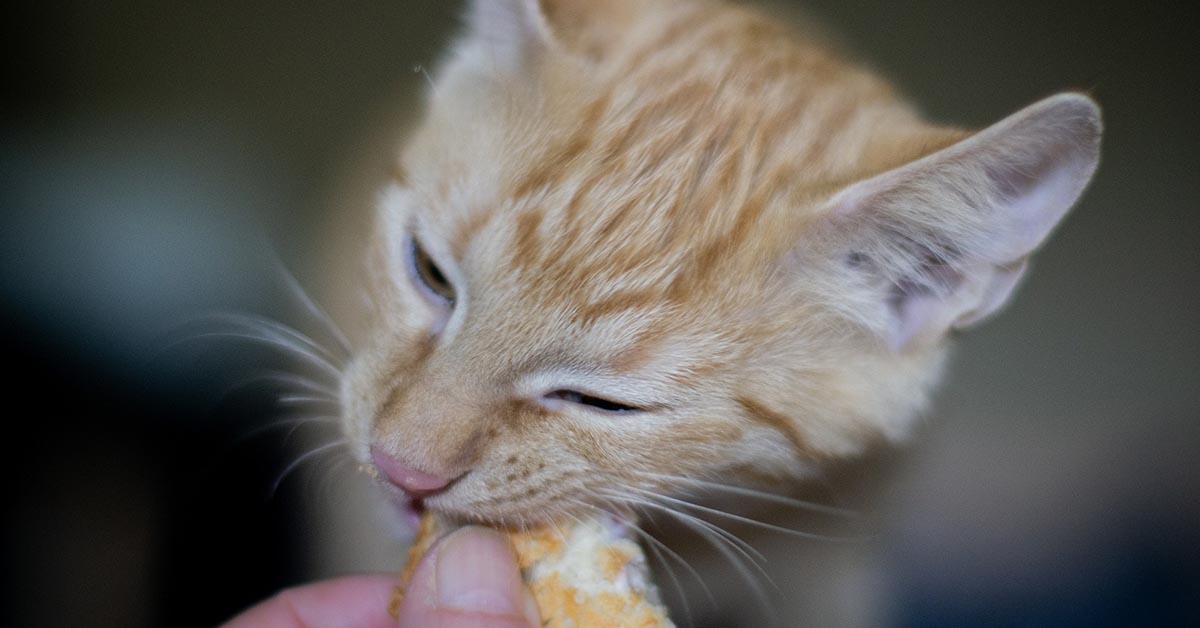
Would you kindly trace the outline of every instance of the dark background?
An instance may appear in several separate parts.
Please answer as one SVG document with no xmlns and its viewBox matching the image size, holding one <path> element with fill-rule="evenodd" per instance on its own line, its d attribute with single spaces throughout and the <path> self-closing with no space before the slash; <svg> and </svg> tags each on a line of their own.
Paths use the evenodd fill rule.
<svg viewBox="0 0 1200 628">
<path fill-rule="evenodd" d="M 257 373 L 296 365 L 240 342 L 178 341 L 198 328 L 179 325 L 203 310 L 229 309 L 267 314 L 320 337 L 322 331 L 280 280 L 276 255 L 338 312 L 351 310 L 352 241 L 424 80 L 417 68 L 432 64 L 455 23 L 457 3 L 425 1 L 159 3 L 129 1 L 12 5 L 6 22 L 4 95 L 0 118 L 0 347 L 7 362 L 4 474 L 12 483 L 3 524 L 3 626 L 209 626 L 283 586 L 343 571 L 387 567 L 396 560 L 363 561 L 372 544 L 343 549 L 338 518 L 355 517 L 343 459 L 314 455 L 272 490 L 284 468 L 333 432 L 254 431 L 286 415 L 273 400 L 278 385 L 233 386 Z M 1101 168 L 1092 189 L 1043 253 L 1015 303 L 1004 316 L 964 340 L 935 414 L 905 451 L 839 474 L 855 487 L 839 497 L 869 513 L 871 541 L 848 550 L 772 537 L 756 538 L 784 595 L 776 602 L 785 626 L 1200 626 L 1200 297 L 1200 174 L 1195 29 L 1183 6 L 1050 0 L 1041 3 L 818 1 L 801 5 L 938 120 L 979 127 L 1062 87 L 1089 89 L 1104 107 L 1107 127 Z M 700 626 L 730 626 L 756 613 L 745 595 L 732 594 L 714 609 L 693 603 Z M 728 574 L 697 559 L 716 589 L 739 591 Z M 858 474 L 887 478 L 862 489 Z"/>
</svg>

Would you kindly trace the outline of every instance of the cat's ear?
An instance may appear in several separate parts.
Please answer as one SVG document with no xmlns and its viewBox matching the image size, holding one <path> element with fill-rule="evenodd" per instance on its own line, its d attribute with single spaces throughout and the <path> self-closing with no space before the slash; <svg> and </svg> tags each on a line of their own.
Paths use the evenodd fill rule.
<svg viewBox="0 0 1200 628">
<path fill-rule="evenodd" d="M 855 272 L 867 274 L 873 320 L 889 346 L 897 351 L 977 323 L 997 311 L 1008 299 L 1026 267 L 1026 261 L 1080 196 L 1098 164 L 1101 124 L 1099 107 L 1088 97 L 1070 92 L 1042 100 L 981 131 L 905 165 L 848 186 L 833 197 L 830 214 L 844 236 L 843 262 Z"/>
<path fill-rule="evenodd" d="M 550 51 L 559 51 L 586 57 L 602 56 L 607 45 L 616 39 L 633 18 L 637 0 L 608 0 L 602 3 L 591 0 L 473 0 L 468 7 L 467 18 L 469 37 L 483 45 L 496 69 L 518 71 L 535 56 Z"/>
<path fill-rule="evenodd" d="M 534 55 L 547 48 L 551 41 L 550 29 L 538 0 L 474 0 L 467 6 L 466 19 L 468 40 L 480 46 L 489 63 L 498 71 L 517 71 Z"/>
</svg>

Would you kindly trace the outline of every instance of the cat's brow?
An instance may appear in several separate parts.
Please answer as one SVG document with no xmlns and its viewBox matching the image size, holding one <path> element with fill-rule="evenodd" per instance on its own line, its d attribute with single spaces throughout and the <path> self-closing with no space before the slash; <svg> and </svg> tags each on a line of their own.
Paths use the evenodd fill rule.
<svg viewBox="0 0 1200 628">
<path fill-rule="evenodd" d="M 465 217 L 460 219 L 453 235 L 450 239 L 450 254 L 457 260 L 462 260 L 470 243 L 489 221 L 494 213 L 486 211 L 469 212 Z"/>
</svg>

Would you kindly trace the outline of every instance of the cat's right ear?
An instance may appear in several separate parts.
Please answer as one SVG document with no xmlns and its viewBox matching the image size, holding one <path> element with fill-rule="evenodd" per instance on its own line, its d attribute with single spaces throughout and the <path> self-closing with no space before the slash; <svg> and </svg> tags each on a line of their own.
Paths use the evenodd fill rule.
<svg viewBox="0 0 1200 628">
<path fill-rule="evenodd" d="M 1097 167 L 1101 129 L 1098 105 L 1082 94 L 1066 93 L 1044 99 L 979 132 L 970 135 L 907 164 L 851 185 L 832 197 L 829 216 L 842 234 L 840 257 L 860 280 L 850 280 L 846 285 L 865 285 L 856 309 L 894 350 L 941 338 L 949 330 L 969 327 L 997 311 L 1008 299 L 1024 271 L 1027 260 L 1080 196 Z"/>
</svg>

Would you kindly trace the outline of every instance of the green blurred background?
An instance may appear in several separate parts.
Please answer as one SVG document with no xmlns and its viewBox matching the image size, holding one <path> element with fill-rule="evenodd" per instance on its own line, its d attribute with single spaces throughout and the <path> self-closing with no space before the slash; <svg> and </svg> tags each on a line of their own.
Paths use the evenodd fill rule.
<svg viewBox="0 0 1200 628">
<path fill-rule="evenodd" d="M 322 434 L 252 431 L 281 415 L 269 386 L 225 392 L 244 374 L 294 366 L 265 353 L 230 344 L 162 350 L 173 326 L 202 310 L 233 309 L 263 313 L 320 334 L 277 274 L 275 255 L 341 314 L 354 309 L 355 245 L 377 185 L 386 178 L 403 123 L 419 105 L 424 76 L 457 23 L 458 2 L 157 2 L 13 4 L 6 19 L 5 90 L 0 117 L 0 337 L 9 366 L 5 473 L 13 482 L 4 528 L 4 626 L 210 626 L 277 588 L 338 572 L 395 567 L 403 539 L 390 538 L 345 461 L 318 456 L 271 490 L 280 473 Z M 784 626 L 1200 626 L 1200 252 L 1200 174 L 1195 29 L 1185 6 L 1049 0 L 1041 3 L 812 1 L 797 5 L 940 121 L 979 127 L 1060 88 L 1086 88 L 1103 104 L 1107 125 L 1101 170 L 1083 201 L 1035 262 L 1035 269 L 1008 313 L 963 340 L 936 411 L 908 448 L 836 471 L 810 494 L 862 510 L 867 540 L 843 545 L 751 534 L 781 591 L 772 603 Z M 723 562 L 680 539 L 719 597 L 715 608 L 689 583 L 696 626 L 762 626 L 761 610 Z M 837 526 L 798 517 L 795 523 L 837 533 Z"/>
</svg>

